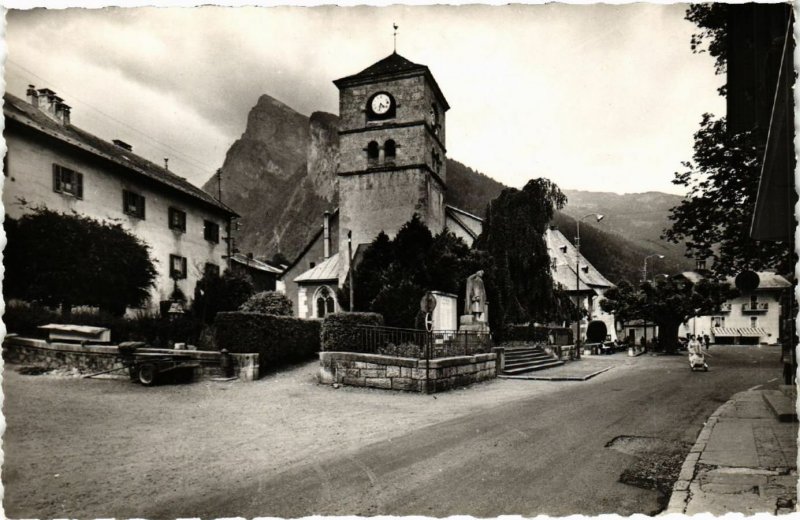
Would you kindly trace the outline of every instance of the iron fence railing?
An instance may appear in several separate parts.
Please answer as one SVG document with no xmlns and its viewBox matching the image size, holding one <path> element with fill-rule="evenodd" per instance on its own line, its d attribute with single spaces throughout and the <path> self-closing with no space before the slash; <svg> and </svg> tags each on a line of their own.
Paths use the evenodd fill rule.
<svg viewBox="0 0 800 520">
<path fill-rule="evenodd" d="M 360 352 L 423 359 L 430 359 L 491 352 L 492 347 L 491 336 L 487 333 L 472 331 L 442 330 L 429 332 L 419 329 L 411 329 L 377 326 L 357 326 L 355 329 L 353 350 Z"/>
</svg>

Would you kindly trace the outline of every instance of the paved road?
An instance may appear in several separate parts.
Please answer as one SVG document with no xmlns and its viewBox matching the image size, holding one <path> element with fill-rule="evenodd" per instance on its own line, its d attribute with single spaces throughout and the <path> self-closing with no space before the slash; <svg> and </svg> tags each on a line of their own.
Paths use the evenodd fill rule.
<svg viewBox="0 0 800 520">
<path fill-rule="evenodd" d="M 618 436 L 650 437 L 666 442 L 693 443 L 706 418 L 734 393 L 758 385 L 776 387 L 780 375 L 779 352 L 777 348 L 711 347 L 710 373 L 691 373 L 685 356 L 640 358 L 632 366 L 620 366 L 587 382 L 547 383 L 561 386 L 558 392 L 499 404 L 496 408 L 422 428 L 403 436 L 317 461 L 309 452 L 308 461 L 276 472 L 255 473 L 243 483 L 229 483 L 219 474 L 218 493 L 166 503 L 154 502 L 142 513 L 146 517 L 204 516 L 263 516 L 296 517 L 311 515 L 422 515 L 439 517 L 456 514 L 489 517 L 503 514 L 538 515 L 657 513 L 660 509 L 658 492 L 618 483 L 619 475 L 636 461 L 635 456 L 605 447 Z M 519 380 L 519 385 L 544 383 Z"/>
</svg>

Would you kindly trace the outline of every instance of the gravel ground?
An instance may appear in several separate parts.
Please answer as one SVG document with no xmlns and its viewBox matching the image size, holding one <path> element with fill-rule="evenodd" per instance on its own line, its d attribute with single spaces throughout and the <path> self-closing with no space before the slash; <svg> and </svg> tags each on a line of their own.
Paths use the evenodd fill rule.
<svg viewBox="0 0 800 520">
<path fill-rule="evenodd" d="M 221 474 L 229 484 L 243 481 L 256 467 L 272 473 L 308 457 L 353 450 L 374 442 L 389 440 L 419 428 L 492 407 L 496 404 L 558 391 L 564 384 L 533 381 L 494 380 L 434 396 L 378 390 L 317 385 L 315 376 L 319 363 L 315 361 L 268 376 L 254 383 L 204 381 L 192 384 L 146 388 L 121 379 L 90 380 L 56 375 L 27 376 L 14 371 L 19 367 L 6 366 L 3 382 L 5 419 L 3 481 L 5 489 L 4 507 L 8 516 L 18 518 L 134 516 L 146 502 L 214 490 Z M 620 368 L 627 368 L 636 361 L 620 359 Z"/>
</svg>

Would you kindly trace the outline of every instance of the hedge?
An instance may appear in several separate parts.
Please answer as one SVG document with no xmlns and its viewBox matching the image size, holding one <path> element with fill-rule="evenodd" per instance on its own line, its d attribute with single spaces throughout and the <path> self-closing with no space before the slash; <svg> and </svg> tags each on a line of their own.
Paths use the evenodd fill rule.
<svg viewBox="0 0 800 520">
<path fill-rule="evenodd" d="M 359 344 L 356 332 L 356 326 L 382 326 L 384 323 L 383 316 L 377 313 L 355 312 L 350 312 L 346 313 L 336 313 L 328 314 L 324 319 L 322 323 L 320 340 L 323 351 L 344 351 L 355 352 L 359 350 Z"/>
<path fill-rule="evenodd" d="M 529 325 L 505 325 L 502 336 L 503 341 L 521 341 L 539 343 L 549 343 L 551 335 L 556 344 L 562 345 L 572 343 L 572 332 L 569 328 L 561 327 L 552 327 Z"/>
<path fill-rule="evenodd" d="M 262 374 L 276 366 L 313 359 L 320 349 L 320 321 L 306 320 L 292 317 L 237 311 L 235 312 L 219 312 L 214 321 L 216 346 L 220 349 L 226 349 L 232 353 L 258 353 L 260 369 Z"/>
</svg>

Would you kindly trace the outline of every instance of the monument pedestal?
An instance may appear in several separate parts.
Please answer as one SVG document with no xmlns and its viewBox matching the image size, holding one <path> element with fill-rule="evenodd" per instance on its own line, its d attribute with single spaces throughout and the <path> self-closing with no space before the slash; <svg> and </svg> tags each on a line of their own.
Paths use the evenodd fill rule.
<svg viewBox="0 0 800 520">
<path fill-rule="evenodd" d="M 476 318 L 474 315 L 461 315 L 459 321 L 459 330 L 489 334 L 490 330 L 487 322 Z"/>
</svg>

